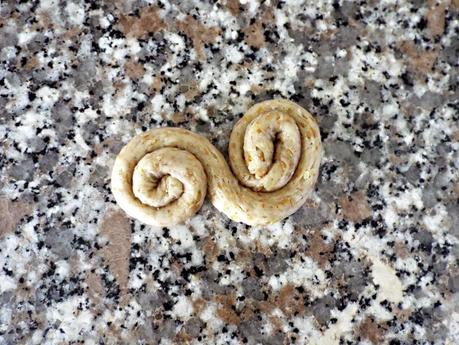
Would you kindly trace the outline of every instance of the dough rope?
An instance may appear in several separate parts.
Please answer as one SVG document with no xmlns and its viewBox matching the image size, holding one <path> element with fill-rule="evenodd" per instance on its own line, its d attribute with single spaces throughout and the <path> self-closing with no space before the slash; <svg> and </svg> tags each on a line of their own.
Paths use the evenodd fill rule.
<svg viewBox="0 0 459 345">
<path fill-rule="evenodd" d="M 311 114 L 295 103 L 285 100 L 270 100 L 253 105 L 234 127 L 230 137 L 229 150 L 230 167 L 221 153 L 205 137 L 181 128 L 157 128 L 136 136 L 124 147 L 116 158 L 112 173 L 111 188 L 117 202 L 126 213 L 144 223 L 155 226 L 169 226 L 182 223 L 194 215 L 201 207 L 207 191 L 213 205 L 234 221 L 252 225 L 265 225 L 276 222 L 292 214 L 302 206 L 317 180 L 322 150 L 319 129 Z"/>
</svg>

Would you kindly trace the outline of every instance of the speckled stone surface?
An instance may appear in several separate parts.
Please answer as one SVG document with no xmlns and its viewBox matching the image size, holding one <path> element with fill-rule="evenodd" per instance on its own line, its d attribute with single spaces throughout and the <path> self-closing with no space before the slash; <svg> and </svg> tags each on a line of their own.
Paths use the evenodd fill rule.
<svg viewBox="0 0 459 345">
<path fill-rule="evenodd" d="M 99 3 L 47 0 L 18 2 L 5 0 L 0 9 L 0 344 L 306 344 L 329 345 L 352 344 L 459 344 L 459 186 L 458 33 L 459 4 L 457 0 L 437 1 L 274 1 L 234 0 L 212 1 L 108 1 Z M 283 222 L 266 228 L 252 228 L 229 221 L 207 202 L 187 225 L 169 228 L 151 228 L 124 217 L 109 190 L 109 175 L 117 153 L 135 134 L 157 126 L 181 126 L 207 136 L 224 153 L 233 124 L 254 102 L 279 97 L 294 100 L 316 116 L 323 138 L 325 152 L 318 185 L 306 206 Z"/>
</svg>

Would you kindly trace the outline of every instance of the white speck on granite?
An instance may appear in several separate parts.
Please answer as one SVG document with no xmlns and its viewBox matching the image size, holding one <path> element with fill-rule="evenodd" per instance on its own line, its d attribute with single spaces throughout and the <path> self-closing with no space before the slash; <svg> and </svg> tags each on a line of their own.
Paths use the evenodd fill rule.
<svg viewBox="0 0 459 345">
<path fill-rule="evenodd" d="M 395 270 L 383 262 L 379 259 L 375 257 L 371 257 L 372 263 L 372 274 L 374 283 L 379 285 L 379 289 L 378 296 L 377 300 L 381 301 L 386 300 L 395 303 L 400 303 L 403 299 L 403 288 L 401 283 L 396 274 Z"/>
</svg>

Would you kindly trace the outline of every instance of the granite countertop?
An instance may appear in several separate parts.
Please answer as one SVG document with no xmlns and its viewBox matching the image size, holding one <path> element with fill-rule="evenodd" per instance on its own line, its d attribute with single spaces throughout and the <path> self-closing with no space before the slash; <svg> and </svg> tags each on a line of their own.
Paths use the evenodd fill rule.
<svg viewBox="0 0 459 345">
<path fill-rule="evenodd" d="M 459 344 L 459 112 L 458 108 L 459 8 L 458 0 L 432 1 L 233 0 L 213 1 L 116 1 L 96 2 L 43 0 L 39 1 L 1 1 L 0 15 L 0 344 L 305 344 L 328 345 L 355 344 Z M 259 229 L 229 221 L 206 201 L 200 212 L 182 227 L 153 228 L 127 218 L 116 204 L 109 188 L 111 167 L 118 152 L 135 134 L 159 126 L 179 126 L 205 135 L 225 154 L 231 129 L 244 112 L 257 101 L 281 97 L 295 101 L 315 115 L 320 126 L 325 152 L 316 189 L 304 207 L 283 222 Z"/>
</svg>

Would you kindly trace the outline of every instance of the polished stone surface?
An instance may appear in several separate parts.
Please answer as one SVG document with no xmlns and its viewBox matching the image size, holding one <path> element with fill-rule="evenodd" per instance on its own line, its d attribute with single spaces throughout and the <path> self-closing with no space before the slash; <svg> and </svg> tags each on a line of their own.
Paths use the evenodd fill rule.
<svg viewBox="0 0 459 345">
<path fill-rule="evenodd" d="M 282 344 L 459 344 L 459 220 L 458 1 L 301 1 L 254 0 L 190 1 L 122 1 L 90 2 L 45 0 L 25 2 L 1 1 L 0 14 L 0 344 Z M 315 115 L 321 130 L 325 152 L 317 188 L 305 207 L 284 221 L 266 228 L 252 228 L 231 222 L 207 203 L 187 225 L 160 229 L 148 227 L 125 217 L 109 191 L 109 174 L 117 153 L 135 134 L 157 126 L 179 126 L 203 134 L 225 153 L 231 129 L 247 108 L 258 101 L 280 97 L 294 100 Z"/>
</svg>

